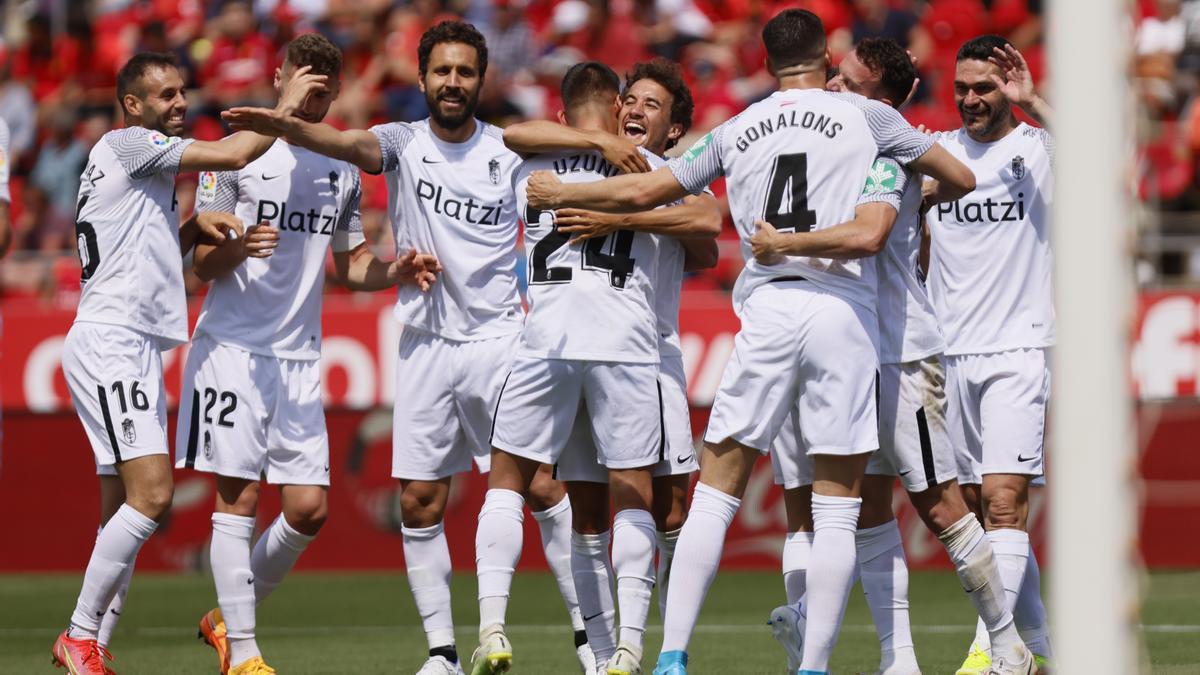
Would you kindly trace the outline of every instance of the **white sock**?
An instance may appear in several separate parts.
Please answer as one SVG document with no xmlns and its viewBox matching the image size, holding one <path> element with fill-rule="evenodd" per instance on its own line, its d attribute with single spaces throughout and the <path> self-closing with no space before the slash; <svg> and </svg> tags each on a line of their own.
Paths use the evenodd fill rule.
<svg viewBox="0 0 1200 675">
<path fill-rule="evenodd" d="M 643 641 L 654 583 L 655 525 L 653 517 L 649 511 L 638 509 L 623 509 L 614 516 L 613 527 L 612 564 L 617 577 L 617 594 L 620 624 L 620 634 L 619 641 L 641 649 Z"/>
<path fill-rule="evenodd" d="M 305 535 L 292 528 L 281 513 L 259 538 L 251 554 L 251 566 L 254 576 L 255 605 L 261 604 L 283 581 L 307 546 L 314 540 L 315 536 Z"/>
<path fill-rule="evenodd" d="M 132 568 L 138 552 L 143 544 L 155 531 L 157 523 L 127 504 L 122 504 L 98 536 L 85 573 L 81 591 L 71 618 L 68 633 L 73 638 L 96 639 L 103 619 L 127 571 Z"/>
<path fill-rule="evenodd" d="M 681 530 L 670 574 L 671 584 L 668 594 L 662 651 L 686 651 L 703 602 L 719 565 L 726 533 L 740 505 L 739 499 L 701 483 L 697 482 L 687 520 Z"/>
<path fill-rule="evenodd" d="M 615 610 L 613 586 L 614 573 L 611 566 L 609 553 L 610 535 L 608 531 L 598 534 L 582 534 L 572 531 L 572 544 L 571 567 L 587 638 L 598 665 L 606 663 L 616 650 L 614 627 Z"/>
<path fill-rule="evenodd" d="M 910 627 L 908 592 L 908 570 L 903 550 L 901 534 L 896 519 L 872 528 L 859 529 L 856 533 L 856 544 L 860 577 L 868 605 L 879 636 L 881 651 L 880 672 L 886 675 L 892 672 L 910 674 L 918 670 Z"/>
<path fill-rule="evenodd" d="M 251 567 L 250 543 L 254 532 L 255 518 L 215 512 L 212 516 L 213 530 L 210 551 L 211 567 L 219 605 L 225 622 L 230 651 L 230 665 L 235 666 L 261 654 L 255 640 L 256 627 L 254 577 Z"/>
<path fill-rule="evenodd" d="M 1017 630 L 1031 652 L 1049 659 L 1053 658 L 1053 651 L 1050 643 L 1046 612 L 1041 595 L 1040 572 L 1037 559 L 1031 546 L 1030 548 L 1025 575 L 1013 614 Z"/>
<path fill-rule="evenodd" d="M 656 570 L 656 580 L 660 618 L 664 618 L 666 613 L 666 601 L 670 567 L 673 559 L 676 545 L 681 529 L 669 531 L 656 531 L 656 545 L 658 554 Z"/>
<path fill-rule="evenodd" d="M 807 621 L 805 631 L 802 670 L 826 671 L 836 640 L 856 570 L 855 534 L 862 499 L 814 494 L 812 498 L 814 533 L 810 565 L 806 582 Z"/>
<path fill-rule="evenodd" d="M 451 574 L 451 561 L 443 523 L 424 528 L 401 528 L 405 563 L 408 582 L 425 631 L 430 649 L 455 645 L 454 626 L 452 617 L 450 584 Z"/>
<path fill-rule="evenodd" d="M 782 555 L 782 567 L 785 590 L 788 604 L 793 605 L 800 603 L 805 594 L 807 571 L 810 563 L 813 538 L 813 533 L 806 531 L 796 531 L 787 534 Z"/>
<path fill-rule="evenodd" d="M 135 564 L 131 563 L 127 567 L 119 582 L 117 590 L 101 623 L 98 633 L 97 641 L 100 646 L 107 647 L 111 640 L 112 635 L 118 623 L 129 587 Z M 97 532 L 97 538 L 103 529 L 99 528 Z"/>
<path fill-rule="evenodd" d="M 992 546 L 1005 593 L 1005 606 L 1010 612 L 1014 609 L 1020 592 L 1028 562 L 1028 556 L 1030 548 L 1028 533 L 1019 530 L 1005 528 L 987 532 L 987 537 Z"/>
<path fill-rule="evenodd" d="M 980 648 L 987 650 L 993 642 L 1005 653 L 1010 653 L 1021 641 L 1016 632 L 1011 611 L 1005 608 L 1002 582 L 992 547 L 981 526 L 974 514 L 968 514 L 938 535 L 956 569 L 960 582 L 985 626 L 985 638 Z"/>
<path fill-rule="evenodd" d="M 480 629 L 497 624 L 504 625 L 513 572 L 521 554 L 523 535 L 523 517 L 524 499 L 518 492 L 501 489 L 489 489 L 479 514 L 476 538 L 476 558 L 480 612 Z"/>
<path fill-rule="evenodd" d="M 573 630 L 577 632 L 584 628 L 577 595 L 571 571 L 571 527 L 572 515 L 569 497 L 564 497 L 559 503 L 546 510 L 532 513 L 538 524 L 543 549 L 547 563 L 554 576 L 569 614 Z"/>
</svg>

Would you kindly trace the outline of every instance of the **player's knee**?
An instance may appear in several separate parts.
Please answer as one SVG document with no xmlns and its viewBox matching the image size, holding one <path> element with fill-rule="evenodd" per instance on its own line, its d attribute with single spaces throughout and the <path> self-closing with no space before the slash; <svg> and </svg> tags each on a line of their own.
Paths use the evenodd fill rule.
<svg viewBox="0 0 1200 675">
<path fill-rule="evenodd" d="M 443 515 L 441 506 L 436 498 L 435 492 L 431 490 L 423 490 L 416 486 L 410 486 L 402 492 L 400 498 L 401 514 L 403 525 L 409 528 L 418 528 L 431 527 L 442 520 Z"/>
<path fill-rule="evenodd" d="M 153 520 L 160 521 L 169 511 L 173 497 L 173 483 L 167 482 L 154 485 L 141 487 L 134 493 L 129 494 L 127 501 L 132 507 Z"/>
<path fill-rule="evenodd" d="M 1023 518 L 1024 512 L 1017 491 L 1004 489 L 985 496 L 985 524 L 988 530 L 994 529 L 1011 528 L 1023 529 L 1024 525 Z"/>
<path fill-rule="evenodd" d="M 328 518 L 328 502 L 322 490 L 293 501 L 285 506 L 284 511 L 285 518 L 291 527 L 301 533 L 310 536 L 316 535 Z"/>
<path fill-rule="evenodd" d="M 532 482 L 528 491 L 528 505 L 531 511 L 538 512 L 547 510 L 560 503 L 566 496 L 566 492 L 561 483 L 548 476 L 538 472 Z"/>
<path fill-rule="evenodd" d="M 682 500 L 672 500 L 665 508 L 661 507 L 656 502 L 653 514 L 657 530 L 661 532 L 672 532 L 682 528 L 686 519 L 686 507 Z"/>
</svg>

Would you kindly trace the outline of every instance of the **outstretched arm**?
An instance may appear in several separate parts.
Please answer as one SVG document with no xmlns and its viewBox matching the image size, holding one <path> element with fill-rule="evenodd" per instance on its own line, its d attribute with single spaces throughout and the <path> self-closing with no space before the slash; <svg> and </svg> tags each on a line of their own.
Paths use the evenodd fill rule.
<svg viewBox="0 0 1200 675">
<path fill-rule="evenodd" d="M 645 174 L 629 174 L 592 182 L 564 184 L 549 171 L 536 171 L 532 173 L 527 186 L 528 202 L 531 207 L 541 210 L 548 210 L 569 207 L 584 208 L 612 212 L 642 211 L 681 199 L 689 194 L 667 166 Z"/>
<path fill-rule="evenodd" d="M 348 251 L 334 251 L 333 256 L 335 270 L 339 281 L 352 290 L 361 291 L 376 291 L 404 284 L 411 284 L 417 286 L 424 292 L 429 291 L 442 267 L 433 255 L 417 253 L 416 249 L 412 249 L 395 261 L 387 262 L 377 259 L 364 242 Z"/>
<path fill-rule="evenodd" d="M 599 151 L 606 160 L 626 173 L 650 172 L 651 166 L 635 145 L 626 139 L 600 130 L 583 130 L 544 120 L 536 120 L 509 125 L 504 131 L 503 137 L 506 147 L 523 156 L 566 150 Z"/>
<path fill-rule="evenodd" d="M 837 259 L 856 259 L 874 255 L 884 248 L 897 216 L 896 207 L 882 201 L 860 204 L 856 209 L 854 219 L 829 228 L 810 232 L 790 233 L 780 233 L 767 221 L 755 220 L 757 231 L 751 240 L 752 250 L 757 261 L 767 265 L 778 264 L 787 256 L 801 256 Z"/>
</svg>

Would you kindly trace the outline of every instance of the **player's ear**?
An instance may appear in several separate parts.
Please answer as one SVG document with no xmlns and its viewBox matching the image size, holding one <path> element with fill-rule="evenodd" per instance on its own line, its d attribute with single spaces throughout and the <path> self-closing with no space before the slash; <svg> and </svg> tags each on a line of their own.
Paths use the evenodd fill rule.
<svg viewBox="0 0 1200 675">
<path fill-rule="evenodd" d="M 568 122 L 566 117 L 565 110 L 561 109 L 557 112 L 557 118 L 560 123 L 565 126 L 569 126 Z"/>
<path fill-rule="evenodd" d="M 127 115 L 136 117 L 140 117 L 142 112 L 142 99 L 133 93 L 126 93 L 122 99 L 122 104 L 123 112 Z"/>
<path fill-rule="evenodd" d="M 684 132 L 682 124 L 674 123 L 669 128 L 667 137 L 669 141 L 678 141 L 683 136 Z"/>
<path fill-rule="evenodd" d="M 273 82 L 273 86 L 277 93 L 281 93 L 282 89 L 283 79 L 283 71 L 282 67 L 277 67 L 274 72 Z"/>
<path fill-rule="evenodd" d="M 418 89 L 423 95 L 426 91 L 425 73 L 419 70 L 418 75 Z"/>
</svg>

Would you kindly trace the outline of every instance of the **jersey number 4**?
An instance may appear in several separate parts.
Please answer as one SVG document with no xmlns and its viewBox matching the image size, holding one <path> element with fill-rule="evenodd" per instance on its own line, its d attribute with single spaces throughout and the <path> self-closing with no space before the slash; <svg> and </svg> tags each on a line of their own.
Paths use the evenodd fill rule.
<svg viewBox="0 0 1200 675">
<path fill-rule="evenodd" d="M 582 260 L 584 268 L 608 273 L 610 284 L 615 288 L 624 289 L 634 269 L 634 259 L 630 256 L 634 240 L 634 233 L 626 230 L 620 230 L 609 235 L 586 240 L 583 245 Z M 548 259 L 551 254 L 569 242 L 571 236 L 559 231 L 556 226 L 535 244 L 530 255 L 530 283 L 569 283 L 573 277 L 573 268 L 564 266 L 548 267 Z M 542 212 L 526 207 L 526 228 L 532 224 L 536 227 Z M 610 252 L 604 252 L 607 245 Z"/>
<path fill-rule="evenodd" d="M 779 232 L 809 232 L 817 220 L 817 214 L 808 208 L 807 154 L 803 153 L 777 155 L 771 173 L 763 219 L 771 223 Z M 781 212 L 786 202 L 787 212 Z"/>
</svg>

